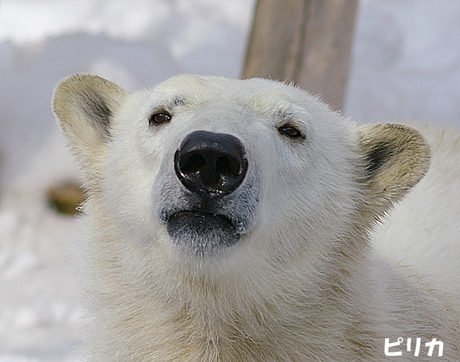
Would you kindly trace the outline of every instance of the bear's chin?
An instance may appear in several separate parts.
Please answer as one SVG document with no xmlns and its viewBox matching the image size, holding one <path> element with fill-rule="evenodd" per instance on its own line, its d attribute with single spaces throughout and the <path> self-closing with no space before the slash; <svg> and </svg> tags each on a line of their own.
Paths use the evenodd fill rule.
<svg viewBox="0 0 460 362">
<path fill-rule="evenodd" d="M 213 254 L 219 251 L 220 249 L 229 247 L 235 244 L 239 241 L 240 237 L 233 222 L 225 216 L 216 214 L 199 211 L 180 211 L 168 217 L 167 228 L 168 233 L 175 244 L 197 255 L 201 256 Z"/>
</svg>

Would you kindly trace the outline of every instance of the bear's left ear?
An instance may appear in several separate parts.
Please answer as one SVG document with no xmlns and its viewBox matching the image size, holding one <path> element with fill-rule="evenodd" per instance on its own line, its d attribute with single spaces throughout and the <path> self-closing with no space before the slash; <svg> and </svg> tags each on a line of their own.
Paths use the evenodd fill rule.
<svg viewBox="0 0 460 362">
<path fill-rule="evenodd" d="M 399 201 L 409 190 L 419 182 L 428 170 L 430 162 L 430 147 L 418 131 L 410 127 L 394 124 L 378 124 L 376 125 L 368 125 L 360 127 L 358 133 L 360 149 L 364 156 L 364 168 L 365 174 L 363 181 L 365 186 L 366 200 L 365 212 L 373 218 L 382 216 L 391 206 L 395 202 Z"/>
<path fill-rule="evenodd" d="M 111 138 L 110 131 L 112 118 L 127 95 L 123 89 L 114 83 L 94 75 L 84 74 L 76 74 L 63 79 L 55 89 L 52 102 L 53 110 L 73 152 L 77 157 L 85 173 L 87 180 L 91 183 L 97 183 L 101 172 L 101 167 L 107 147 L 106 147 Z"/>
</svg>

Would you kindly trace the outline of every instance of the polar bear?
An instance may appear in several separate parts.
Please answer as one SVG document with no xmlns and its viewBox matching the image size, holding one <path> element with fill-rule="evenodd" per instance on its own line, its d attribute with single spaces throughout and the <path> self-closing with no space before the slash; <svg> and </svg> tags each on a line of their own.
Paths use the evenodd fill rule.
<svg viewBox="0 0 460 362">
<path fill-rule="evenodd" d="M 329 109 L 325 104 L 297 87 L 263 79 L 243 80 L 185 75 L 174 77 L 153 88 L 129 94 L 114 83 L 94 75 L 80 74 L 65 78 L 54 91 L 53 108 L 62 129 L 83 170 L 89 197 L 85 204 L 80 237 L 90 286 L 93 316 L 87 349 L 91 361 L 269 362 L 276 361 L 459 361 L 460 271 L 460 133 L 429 129 L 425 131 L 433 152 L 419 132 L 407 126 L 390 124 L 360 126 Z M 427 176 L 419 183 L 429 168 L 432 153 L 433 165 Z"/>
</svg>

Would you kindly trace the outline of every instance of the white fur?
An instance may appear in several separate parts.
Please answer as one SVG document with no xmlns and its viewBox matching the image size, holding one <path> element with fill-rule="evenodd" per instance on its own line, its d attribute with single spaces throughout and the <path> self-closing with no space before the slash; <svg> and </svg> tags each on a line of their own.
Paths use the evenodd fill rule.
<svg viewBox="0 0 460 362">
<path fill-rule="evenodd" d="M 114 84 L 101 86 L 102 98 L 111 110 L 109 137 L 94 137 L 101 130 L 79 116 L 90 109 L 80 95 L 103 81 L 90 75 L 67 78 L 55 91 L 54 109 L 76 155 L 80 158 L 88 181 L 90 197 L 85 207 L 86 217 L 82 224 L 95 319 L 88 341 L 92 361 L 164 361 L 199 362 L 252 361 L 385 361 L 384 338 L 423 338 L 423 343 L 435 338 L 444 342 L 444 361 L 460 361 L 459 321 L 460 223 L 460 133 L 443 134 L 440 130 L 424 131 L 433 147 L 433 165 L 427 176 L 388 215 L 370 241 L 369 232 L 379 218 L 423 176 L 428 163 L 428 149 L 422 138 L 410 128 L 380 126 L 363 128 L 339 116 L 315 98 L 294 87 L 262 79 L 241 80 L 188 76 L 175 77 L 153 89 L 126 95 Z M 245 181 L 230 198 L 229 214 L 249 216 L 240 226 L 241 241 L 212 255 L 197 255 L 172 243 L 160 214 L 165 204 L 184 203 L 184 191 L 173 172 L 173 155 L 187 135 L 196 130 L 230 134 L 240 139 L 245 148 L 249 167 Z M 171 123 L 151 127 L 148 117 L 160 109 L 174 114 Z M 306 140 L 292 140 L 278 133 L 278 127 L 287 123 L 300 129 Z M 419 358 L 406 351 L 401 361 L 433 361 L 423 349 Z M 370 153 L 382 147 L 383 161 Z M 368 162 L 381 162 L 375 171 L 369 171 Z"/>
<path fill-rule="evenodd" d="M 460 180 L 460 132 L 454 129 L 418 125 L 417 127 L 426 138 L 431 147 L 432 153 L 431 167 L 427 174 L 401 202 L 394 209 L 375 230 L 372 237 L 375 241 L 374 246 L 381 257 L 415 275 L 425 283 L 431 289 L 440 291 L 445 298 L 451 298 L 454 304 L 458 306 L 460 299 Z"/>
</svg>

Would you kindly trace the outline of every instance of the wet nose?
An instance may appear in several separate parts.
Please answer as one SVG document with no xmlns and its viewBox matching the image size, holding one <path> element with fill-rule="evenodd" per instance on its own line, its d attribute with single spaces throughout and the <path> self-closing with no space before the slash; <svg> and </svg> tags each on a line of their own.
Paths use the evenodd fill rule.
<svg viewBox="0 0 460 362">
<path fill-rule="evenodd" d="M 222 195 L 227 195 L 231 193 L 241 185 L 245 177 L 248 166 L 243 145 L 239 139 L 229 134 L 215 133 L 203 131 L 197 131 L 190 134 L 185 138 L 176 152 L 174 157 L 175 171 L 178 178 L 185 187 L 192 192 L 207 196 Z"/>
</svg>

